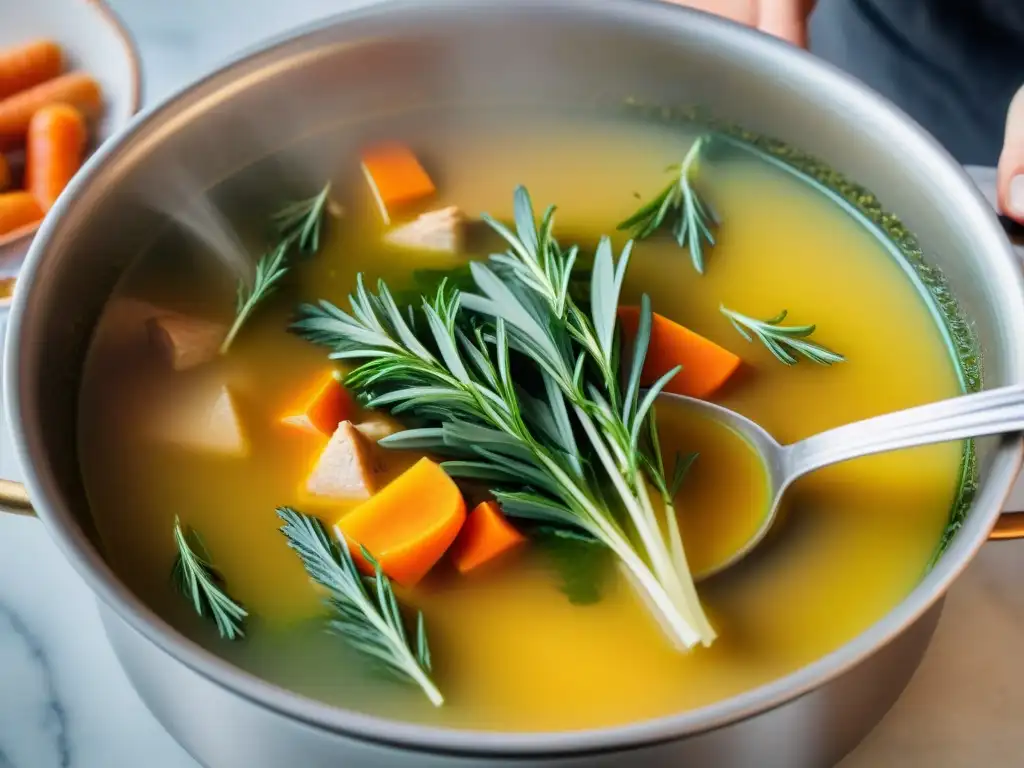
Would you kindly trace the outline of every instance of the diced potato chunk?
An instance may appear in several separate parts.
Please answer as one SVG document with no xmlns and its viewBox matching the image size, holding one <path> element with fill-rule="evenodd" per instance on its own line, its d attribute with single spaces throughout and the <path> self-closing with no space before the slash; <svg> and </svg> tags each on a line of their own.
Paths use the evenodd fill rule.
<svg viewBox="0 0 1024 768">
<path fill-rule="evenodd" d="M 462 213 L 455 205 L 422 214 L 413 221 L 395 228 L 384 236 L 385 241 L 393 245 L 423 250 L 443 252 L 453 254 L 460 252 L 463 248 L 466 222 Z"/>
<path fill-rule="evenodd" d="M 179 390 L 177 395 L 165 399 L 158 411 L 160 415 L 154 427 L 157 438 L 190 449 L 228 456 L 243 457 L 249 454 L 249 444 L 243 431 L 232 393 L 226 385 L 214 388 L 205 386 L 183 393 Z"/>
<path fill-rule="evenodd" d="M 341 422 L 322 452 L 306 483 L 306 490 L 313 495 L 342 499 L 364 500 L 370 497 L 377 489 L 377 475 L 381 470 L 374 452 L 374 445 L 348 420 Z"/>
<path fill-rule="evenodd" d="M 170 312 L 165 312 L 146 321 L 151 343 L 160 350 L 174 370 L 181 371 L 196 367 L 215 358 L 227 332 L 226 328 L 221 324 Z"/>
</svg>

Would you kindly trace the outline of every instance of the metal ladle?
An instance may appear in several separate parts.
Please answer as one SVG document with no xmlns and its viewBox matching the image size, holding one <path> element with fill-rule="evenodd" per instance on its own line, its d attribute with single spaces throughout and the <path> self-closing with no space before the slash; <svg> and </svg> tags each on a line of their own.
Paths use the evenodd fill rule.
<svg viewBox="0 0 1024 768">
<path fill-rule="evenodd" d="M 1024 431 L 1024 386 L 1014 385 L 951 398 L 871 418 L 834 428 L 789 445 L 782 445 L 765 429 L 745 416 L 715 403 L 663 392 L 659 399 L 678 402 L 732 429 L 747 441 L 758 454 L 766 470 L 769 486 L 770 509 L 759 529 L 728 558 L 697 574 L 702 580 L 732 566 L 747 556 L 765 537 L 776 522 L 781 499 L 786 489 L 800 477 L 823 467 L 868 455 L 931 444 L 984 436 Z"/>
</svg>

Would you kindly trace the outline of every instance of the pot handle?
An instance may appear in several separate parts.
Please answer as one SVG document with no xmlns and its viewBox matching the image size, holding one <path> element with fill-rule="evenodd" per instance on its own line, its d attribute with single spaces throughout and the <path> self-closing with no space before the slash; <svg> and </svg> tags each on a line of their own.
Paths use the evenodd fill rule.
<svg viewBox="0 0 1024 768">
<path fill-rule="evenodd" d="M 27 490 L 21 482 L 0 479 L 0 511 L 8 512 L 14 514 L 29 516 L 35 515 Z"/>
<path fill-rule="evenodd" d="M 7 512 L 20 515 L 35 516 L 25 487 L 22 483 L 10 480 L 0 479 L 0 512 Z M 5 239 L 0 244 L 0 277 L 17 274 L 30 246 L 32 239 L 31 235 L 13 239 Z M 0 311 L 6 315 L 10 301 L 9 299 L 0 304 Z M 6 316 L 0 320 L 0 334 L 6 333 Z"/>
</svg>

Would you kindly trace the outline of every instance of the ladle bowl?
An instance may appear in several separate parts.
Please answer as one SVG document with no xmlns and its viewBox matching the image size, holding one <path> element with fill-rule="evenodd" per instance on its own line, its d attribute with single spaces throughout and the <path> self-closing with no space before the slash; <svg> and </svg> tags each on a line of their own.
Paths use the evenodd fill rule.
<svg viewBox="0 0 1024 768">
<path fill-rule="evenodd" d="M 769 485 L 769 507 L 761 525 L 745 543 L 727 558 L 696 574 L 697 579 L 708 578 L 740 562 L 760 544 L 775 525 L 783 493 L 800 477 L 826 466 L 869 455 L 943 442 L 1024 431 L 1024 386 L 1012 385 L 917 406 L 851 423 L 825 431 L 788 445 L 781 444 L 759 424 L 737 412 L 716 403 L 664 392 L 659 398 L 673 401 L 695 410 L 734 431 L 749 443 L 758 455 L 765 469 Z"/>
</svg>

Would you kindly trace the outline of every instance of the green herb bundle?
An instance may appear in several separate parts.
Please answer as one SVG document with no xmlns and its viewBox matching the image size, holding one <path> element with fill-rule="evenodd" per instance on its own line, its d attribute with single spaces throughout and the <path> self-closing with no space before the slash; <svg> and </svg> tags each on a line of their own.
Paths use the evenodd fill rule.
<svg viewBox="0 0 1024 768">
<path fill-rule="evenodd" d="M 388 408 L 394 416 L 420 425 L 380 441 L 388 447 L 429 451 L 445 457 L 444 469 L 454 477 L 487 482 L 507 514 L 596 542 L 610 550 L 678 646 L 709 645 L 716 638 L 700 604 L 686 560 L 672 500 L 688 461 L 680 458 L 670 474 L 663 465 L 654 416 L 654 401 L 678 369 L 670 371 L 644 393 L 639 385 L 650 338 L 652 311 L 645 296 L 631 359 L 621 366 L 617 307 L 632 247 L 629 243 L 616 261 L 610 241 L 603 238 L 593 258 L 588 307 L 577 302 L 569 288 L 578 248 L 562 248 L 553 236 L 554 208 L 549 208 L 537 222 L 525 188 L 515 192 L 514 230 L 484 217 L 509 245 L 506 252 L 470 266 L 475 290 L 462 292 L 443 282 L 433 295 L 421 297 L 420 306 L 400 306 L 382 281 L 374 294 L 359 279 L 349 313 L 328 302 L 301 306 L 292 330 L 309 341 L 329 347 L 331 358 L 357 362 L 345 382 L 372 408 Z M 654 507 L 649 486 L 661 496 L 662 515 Z"/>
</svg>

